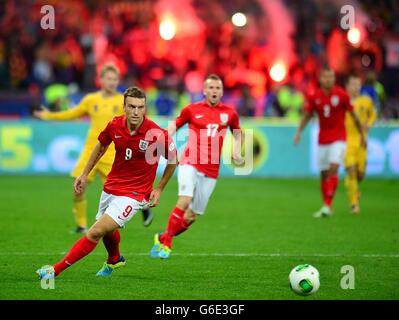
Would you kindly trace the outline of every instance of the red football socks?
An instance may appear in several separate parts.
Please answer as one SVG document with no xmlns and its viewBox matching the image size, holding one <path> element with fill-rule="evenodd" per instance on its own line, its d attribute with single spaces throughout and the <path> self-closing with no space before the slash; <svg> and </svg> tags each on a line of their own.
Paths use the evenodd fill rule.
<svg viewBox="0 0 399 320">
<path fill-rule="evenodd" d="M 324 204 L 330 206 L 331 204 L 330 198 L 328 197 L 329 183 L 330 180 L 329 177 L 325 179 L 321 179 L 321 191 Z"/>
<path fill-rule="evenodd" d="M 53 266 L 55 270 L 55 275 L 58 275 L 64 270 L 76 262 L 90 253 L 96 247 L 97 243 L 90 240 L 85 236 L 77 241 L 65 257 L 58 263 Z"/>
<path fill-rule="evenodd" d="M 166 232 L 161 235 L 160 238 L 160 242 L 170 248 L 172 243 L 173 237 L 178 235 L 185 231 L 189 226 L 190 224 L 185 221 L 184 217 L 184 213 L 185 211 L 175 207 L 172 211 L 169 218 Z"/>
<path fill-rule="evenodd" d="M 330 175 L 331 191 L 331 195 L 333 199 L 334 197 L 338 186 L 339 180 L 339 179 L 338 175 L 332 175 L 331 177 Z"/>
<path fill-rule="evenodd" d="M 330 206 L 332 205 L 332 202 L 335 195 L 336 189 L 337 189 L 339 180 L 338 175 L 333 175 L 321 180 L 321 190 L 323 198 L 324 204 Z"/>
<path fill-rule="evenodd" d="M 103 238 L 103 242 L 106 249 L 108 253 L 108 256 L 107 263 L 111 264 L 115 264 L 119 260 L 120 254 L 119 248 L 120 238 L 120 234 L 118 229 L 116 229 L 112 234 L 104 236 Z"/>
</svg>

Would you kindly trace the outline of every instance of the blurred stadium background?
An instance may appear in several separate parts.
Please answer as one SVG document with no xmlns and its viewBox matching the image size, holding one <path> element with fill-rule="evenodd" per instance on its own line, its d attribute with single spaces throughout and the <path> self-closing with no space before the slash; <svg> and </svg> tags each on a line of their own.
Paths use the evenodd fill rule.
<svg viewBox="0 0 399 320">
<path fill-rule="evenodd" d="M 303 261 L 295 254 L 309 253 L 324 269 L 325 281 L 329 282 L 320 298 L 399 298 L 393 282 L 398 278 L 397 264 L 398 210 L 397 198 L 399 167 L 399 2 L 395 0 L 303 0 L 178 0 L 107 1 L 103 0 L 64 1 L 2 0 L 0 4 L 0 177 L 2 221 L 9 221 L 8 213 L 15 215 L 7 229 L 2 223 L 1 230 L 19 230 L 15 234 L 1 233 L 0 268 L 7 269 L 7 260 L 16 259 L 21 277 L 17 285 L 13 276 L 4 276 L 2 298 L 55 298 L 44 293 L 31 277 L 32 267 L 61 257 L 59 252 L 68 248 L 72 242 L 67 233 L 73 224 L 70 212 L 71 180 L 67 177 L 74 165 L 83 146 L 88 126 L 88 121 L 46 122 L 32 119 L 32 112 L 43 104 L 51 110 L 65 110 L 76 105 L 85 94 L 98 88 L 98 72 L 103 63 L 112 62 L 119 67 L 122 77 L 120 92 L 132 84 L 143 87 L 149 95 L 149 115 L 161 124 L 176 116 L 185 104 L 202 99 L 202 81 L 207 74 L 216 73 L 222 77 L 225 87 L 224 101 L 238 110 L 243 127 L 254 129 L 254 169 L 249 179 L 236 180 L 231 167 L 224 165 L 221 169 L 222 178 L 203 224 L 184 237 L 193 241 L 188 244 L 181 240 L 179 249 L 183 255 L 174 257 L 178 263 L 168 271 L 163 266 L 163 281 L 173 281 L 174 272 L 184 273 L 193 262 L 199 274 L 193 274 L 200 290 L 188 289 L 181 282 L 180 297 L 171 286 L 162 291 L 153 283 L 141 278 L 147 290 L 136 292 L 136 281 L 129 292 L 117 287 L 118 297 L 137 298 L 293 298 L 286 288 L 286 277 L 293 265 Z M 292 139 L 300 118 L 305 95 L 316 88 L 318 71 L 327 62 L 335 71 L 340 85 L 350 73 L 360 74 L 364 82 L 363 93 L 371 96 L 378 112 L 378 122 L 370 133 L 367 175 L 364 187 L 369 196 L 365 204 L 364 220 L 354 221 L 343 215 L 327 226 L 308 220 L 311 212 L 319 206 L 318 174 L 315 160 L 317 124 L 308 126 L 300 146 L 294 148 Z M 131 237 L 130 248 L 124 241 L 125 251 L 142 253 L 151 247 L 151 233 L 161 229 L 175 200 L 176 184 L 174 180 L 158 210 L 161 214 L 149 230 L 138 227 L 125 237 Z M 363 283 L 356 295 L 336 290 L 340 265 L 351 262 L 362 267 L 372 291 Z M 94 281 L 87 292 L 76 292 L 76 283 L 69 281 L 57 293 L 56 298 L 105 298 L 110 288 Z M 234 267 L 233 258 L 225 266 L 211 256 L 208 267 L 201 264 L 201 256 L 183 256 L 185 252 L 225 252 L 256 252 Z M 49 4 L 55 8 L 55 29 L 41 29 L 41 7 Z M 344 31 L 339 23 L 344 16 L 340 10 L 345 4 L 355 8 L 355 27 Z M 82 263 L 77 281 L 86 281 L 103 259 L 95 255 L 96 260 Z M 257 284 L 264 271 L 260 266 L 268 263 L 277 283 Z M 93 220 L 101 186 L 97 180 L 97 189 L 91 188 L 89 211 Z M 158 277 L 156 264 L 139 255 L 134 257 L 139 265 Z M 348 212 L 342 184 L 337 200 L 337 211 Z M 228 224 L 230 211 L 236 211 L 236 225 Z M 243 270 L 249 270 L 250 286 L 245 278 L 236 277 Z M 238 284 L 249 291 L 232 294 Z M 213 246 L 201 245 L 205 234 Z M 274 260 L 275 251 L 287 257 Z M 206 284 L 200 272 L 206 273 L 210 280 Z M 370 253 L 377 254 L 377 261 L 370 259 Z M 75 273 L 70 271 L 65 277 L 72 279 Z M 208 269 L 217 270 L 213 279 Z M 8 255 L 13 247 L 19 254 Z M 340 255 L 352 255 L 351 261 Z M 275 285 L 278 291 L 266 291 Z M 366 272 L 380 275 L 375 279 Z M 45 195 L 47 203 L 38 202 Z M 187 275 L 187 284 L 193 279 Z"/>
<path fill-rule="evenodd" d="M 202 98 L 201 88 L 204 76 L 210 73 L 217 73 L 223 78 L 225 87 L 225 102 L 236 108 L 244 124 L 255 128 L 255 174 L 262 176 L 308 176 L 317 173 L 314 161 L 315 140 L 311 128 L 307 145 L 296 154 L 300 159 L 291 171 L 285 171 L 290 165 L 283 160 L 294 157 L 291 141 L 292 133 L 290 128 L 298 124 L 305 95 L 315 89 L 319 68 L 326 63 L 334 67 L 340 85 L 348 74 L 355 73 L 362 76 L 364 83 L 362 91 L 372 97 L 379 115 L 379 122 L 371 135 L 368 173 L 377 176 L 391 176 L 399 173 L 397 120 L 399 116 L 399 3 L 393 0 L 380 1 L 377 7 L 373 1 L 309 0 L 304 1 L 254 0 L 210 1 L 178 0 L 124 1 L 59 1 L 7 0 L 0 3 L 0 172 L 7 174 L 47 173 L 52 174 L 69 172 L 83 144 L 86 128 L 85 123 L 72 125 L 29 122 L 33 110 L 43 104 L 51 110 L 64 110 L 77 104 L 83 95 L 98 88 L 98 72 L 103 63 L 112 62 L 120 68 L 122 76 L 120 91 L 133 84 L 145 88 L 149 96 L 149 115 L 167 118 L 175 117 L 184 105 Z M 41 21 L 47 12 L 40 9 L 45 5 L 52 5 L 55 10 L 55 29 L 41 29 Z M 341 22 L 345 17 L 340 8 L 349 4 L 354 8 L 355 26 L 348 30 L 342 30 Z M 275 159 L 283 151 L 287 156 Z M 228 169 L 222 169 L 222 174 L 228 174 Z"/>
</svg>

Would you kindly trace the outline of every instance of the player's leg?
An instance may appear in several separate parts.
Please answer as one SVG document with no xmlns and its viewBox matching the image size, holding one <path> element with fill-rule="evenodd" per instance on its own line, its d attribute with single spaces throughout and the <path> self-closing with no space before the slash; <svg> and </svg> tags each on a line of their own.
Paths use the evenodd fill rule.
<svg viewBox="0 0 399 320">
<path fill-rule="evenodd" d="M 86 236 L 82 237 L 72 248 L 66 256 L 58 263 L 54 265 L 55 274 L 58 275 L 64 270 L 76 262 L 90 253 L 95 248 L 102 237 L 118 228 L 118 224 L 109 216 L 105 214 L 100 219 L 96 221 L 94 225 L 87 231 Z"/>
<path fill-rule="evenodd" d="M 72 209 L 74 217 L 75 217 L 76 227 L 74 231 L 77 233 L 86 233 L 87 229 L 87 205 L 86 194 L 84 193 L 77 195 L 74 192 L 73 197 L 73 207 Z M 75 178 L 79 176 L 83 169 L 90 153 L 83 152 L 71 174 L 72 177 Z M 88 181 L 89 183 L 93 181 L 95 177 L 97 172 L 97 168 L 95 166 L 88 176 Z"/>
<path fill-rule="evenodd" d="M 166 231 L 159 236 L 159 243 L 171 249 L 172 245 L 173 236 L 174 237 L 180 234 L 186 230 L 192 222 L 187 222 L 185 218 L 185 214 L 188 209 L 190 204 L 192 200 L 192 197 L 186 196 L 179 196 L 176 206 L 173 208 L 168 220 Z M 156 250 L 154 250 L 150 256 L 157 256 Z"/>
<path fill-rule="evenodd" d="M 321 208 L 313 214 L 313 217 L 318 218 L 324 217 L 328 216 L 332 214 L 331 203 L 331 197 L 329 196 L 331 188 L 330 183 L 331 185 L 329 170 L 322 170 L 320 173 L 320 185 L 323 202 L 323 204 Z"/>
<path fill-rule="evenodd" d="M 178 200 L 175 207 L 172 210 L 170 214 L 165 232 L 161 234 L 156 234 L 154 237 L 154 244 L 150 252 L 150 257 L 159 258 L 158 254 L 161 249 L 161 246 L 165 243 L 170 249 L 172 240 L 176 233 L 181 233 L 181 230 L 188 227 L 185 222 L 184 217 L 185 211 L 188 209 L 194 195 L 194 191 L 197 183 L 197 170 L 193 167 L 189 165 L 181 165 L 178 169 Z"/>
<path fill-rule="evenodd" d="M 345 182 L 345 186 L 347 194 L 349 204 L 353 213 L 358 213 L 359 209 L 358 202 L 358 192 L 357 169 L 358 147 L 355 142 L 349 141 L 348 144 L 345 156 L 345 165 L 346 171 Z"/>
<path fill-rule="evenodd" d="M 203 215 L 209 201 L 211 195 L 216 185 L 216 179 L 205 177 L 202 173 L 197 172 L 197 182 L 196 186 L 192 200 L 189 205 L 189 208 L 184 211 L 184 214 L 180 220 L 180 224 L 177 226 L 179 227 L 174 230 L 174 234 L 169 243 L 165 241 L 158 255 L 161 258 L 167 258 L 170 256 L 172 244 L 171 241 L 174 237 L 186 231 L 196 220 L 199 215 Z"/>
<path fill-rule="evenodd" d="M 359 149 L 357 165 L 357 180 L 359 184 L 362 182 L 365 176 L 366 167 L 367 161 L 367 148 L 364 147 L 360 147 Z"/>
<path fill-rule="evenodd" d="M 53 276 L 59 275 L 62 271 L 90 253 L 96 246 L 101 238 L 108 234 L 112 234 L 115 235 L 114 231 L 118 228 L 124 226 L 135 214 L 140 205 L 136 200 L 126 197 L 118 197 L 108 194 L 103 191 L 101 197 L 99 205 L 99 210 L 96 217 L 96 223 L 88 230 L 87 234 L 80 239 L 75 244 L 65 257 L 58 263 L 52 266 L 52 270 Z M 42 268 L 37 271 L 39 278 L 48 274 L 48 270 Z M 119 245 L 119 238 L 118 240 L 118 247 Z"/>
<path fill-rule="evenodd" d="M 360 183 L 364 180 L 367 161 L 367 148 L 361 147 L 359 147 L 358 157 L 356 165 L 356 172 L 357 186 L 358 186 L 357 190 L 356 197 L 358 204 L 358 209 L 356 213 L 360 212 L 360 198 L 361 194 L 360 189 Z"/>
<path fill-rule="evenodd" d="M 119 248 L 120 236 L 119 231 L 120 230 L 116 229 L 104 235 L 103 240 L 104 246 L 108 253 L 108 257 L 107 262 L 111 263 L 115 263 L 120 258 Z M 117 217 L 120 210 L 116 209 L 114 203 L 111 207 L 112 202 L 118 198 L 103 191 L 101 195 L 100 201 L 98 207 L 98 211 L 96 216 L 96 220 L 100 220 L 103 215 L 107 214 L 113 217 L 113 216 Z M 118 220 L 114 218 L 114 222 L 118 223 Z"/>
<path fill-rule="evenodd" d="M 155 252 L 151 252 L 151 256 L 153 257 L 165 259 L 169 258 L 172 250 L 172 241 L 175 237 L 184 232 L 196 221 L 197 215 L 189 208 L 186 210 L 180 212 L 179 218 L 176 217 L 176 221 L 175 228 L 172 232 L 167 232 L 160 235 L 159 240 L 159 249 Z"/>
<path fill-rule="evenodd" d="M 338 173 L 340 164 L 335 162 L 334 162 L 330 164 L 329 172 L 329 176 L 330 184 L 329 183 L 330 188 L 328 192 L 328 194 L 331 200 L 330 201 L 332 206 L 332 203 L 335 196 L 336 192 L 339 182 L 339 178 Z"/>
<path fill-rule="evenodd" d="M 358 187 L 357 174 L 356 165 L 352 165 L 352 166 L 346 168 L 345 186 L 346 188 L 349 203 L 351 210 L 354 213 L 358 213 L 359 211 L 358 194 Z"/>
<path fill-rule="evenodd" d="M 346 145 L 345 142 L 340 141 L 327 145 L 318 147 L 323 150 L 319 154 L 319 165 L 321 169 L 321 189 L 322 191 L 324 204 L 322 208 L 314 214 L 314 217 L 319 218 L 319 217 L 328 216 L 332 214 L 332 204 L 338 185 L 339 181 L 338 172 L 339 166 L 343 159 L 345 155 L 345 149 Z"/>
<path fill-rule="evenodd" d="M 112 261 L 119 258 L 119 249 L 120 235 L 117 228 L 113 233 L 105 235 L 103 238 L 103 241 L 109 255 L 108 261 Z M 99 209 L 98 211 L 101 215 L 103 211 L 104 212 L 111 202 L 112 196 L 107 195 L 104 193 L 102 193 L 99 205 Z M 99 163 L 98 171 L 102 180 L 103 184 L 105 183 L 107 176 L 111 169 L 112 164 L 103 164 Z M 118 254 L 114 254 L 113 251 L 117 252 Z M 117 245 L 117 248 L 112 248 Z"/>
<path fill-rule="evenodd" d="M 76 195 L 74 192 L 73 199 L 73 212 L 75 219 L 76 227 L 74 231 L 74 232 L 79 233 L 86 233 L 87 231 L 87 202 L 85 192 L 81 193 L 82 194 Z"/>
<path fill-rule="evenodd" d="M 108 215 L 103 215 L 88 231 L 86 235 L 79 239 L 74 245 L 63 259 L 59 262 L 53 265 L 49 271 L 48 268 L 42 268 L 36 271 L 40 278 L 44 278 L 50 274 L 52 277 L 57 276 L 63 271 L 87 255 L 92 252 L 97 245 L 99 241 L 104 235 L 113 231 L 118 228 L 118 224 Z"/>
<path fill-rule="evenodd" d="M 120 234 L 118 229 L 114 230 L 114 231 L 107 234 L 102 238 L 104 245 L 108 253 L 107 261 L 103 264 L 102 268 L 97 272 L 96 276 L 109 276 L 112 274 L 113 270 L 117 269 L 126 265 L 126 262 L 124 257 L 120 255 L 119 242 L 120 244 Z"/>
<path fill-rule="evenodd" d="M 108 254 L 107 263 L 113 264 L 117 263 L 120 257 L 120 250 L 119 246 L 120 242 L 120 234 L 118 229 L 117 229 L 112 232 L 108 233 L 102 238 L 103 242 Z"/>
<path fill-rule="evenodd" d="M 340 164 L 343 162 L 345 154 L 346 144 L 347 143 L 340 141 L 334 143 L 330 146 L 329 153 L 329 184 L 328 195 L 330 198 L 331 203 L 330 206 L 331 206 L 336 193 L 337 188 L 339 183 L 339 177 L 338 173 Z"/>
<path fill-rule="evenodd" d="M 131 198 L 122 196 L 114 196 L 103 191 L 100 200 L 98 212 L 96 218 L 97 220 L 101 219 L 103 215 L 107 215 L 115 221 L 118 227 L 123 228 L 128 221 L 134 216 L 141 206 L 141 203 Z M 118 229 L 115 229 L 105 234 L 102 238 L 104 245 L 108 253 L 108 257 L 101 269 L 97 272 L 96 276 L 110 276 L 115 269 L 125 266 L 126 263 L 124 257 L 120 254 L 120 250 L 119 246 L 120 242 L 120 234 Z"/>
<path fill-rule="evenodd" d="M 329 145 L 319 145 L 317 153 L 318 161 L 318 166 L 320 170 L 320 186 L 323 203 L 323 206 L 317 211 L 313 215 L 313 217 L 318 218 L 325 216 L 331 215 L 331 203 L 329 195 L 330 185 L 330 177 L 329 166 L 330 168 L 328 157 Z"/>
</svg>

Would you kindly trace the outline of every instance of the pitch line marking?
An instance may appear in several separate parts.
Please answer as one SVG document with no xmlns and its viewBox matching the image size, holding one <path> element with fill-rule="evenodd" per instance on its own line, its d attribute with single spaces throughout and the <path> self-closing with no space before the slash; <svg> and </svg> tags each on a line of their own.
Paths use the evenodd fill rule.
<svg viewBox="0 0 399 320">
<path fill-rule="evenodd" d="M 399 253 L 387 254 L 335 254 L 313 253 L 246 253 L 173 253 L 173 256 L 192 257 L 338 257 L 353 257 L 376 258 L 399 258 Z M 0 252 L 0 256 L 43 256 L 60 255 L 64 255 L 68 252 L 4 252 Z M 149 253 L 127 253 L 123 256 L 149 256 Z M 93 253 L 89 255 L 103 256 L 107 253 Z"/>
</svg>

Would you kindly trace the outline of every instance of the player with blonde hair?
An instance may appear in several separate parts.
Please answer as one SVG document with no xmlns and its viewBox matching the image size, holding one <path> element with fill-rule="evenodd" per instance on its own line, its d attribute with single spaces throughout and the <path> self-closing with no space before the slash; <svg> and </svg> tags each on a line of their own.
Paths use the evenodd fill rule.
<svg viewBox="0 0 399 320">
<path fill-rule="evenodd" d="M 347 147 L 345 157 L 345 166 L 346 170 L 345 185 L 351 210 L 352 213 L 357 214 L 360 212 L 359 197 L 359 184 L 364 178 L 366 168 L 367 156 L 367 146 L 360 143 L 361 138 L 352 117 L 350 115 L 346 115 L 345 124 L 347 135 Z M 357 115 L 363 128 L 363 133 L 366 140 L 368 131 L 373 125 L 377 117 L 372 100 L 369 96 L 360 95 L 361 83 L 361 79 L 356 76 L 349 76 L 346 86 L 346 89 L 351 99 L 351 103 L 354 107 L 354 111 Z"/>
</svg>

